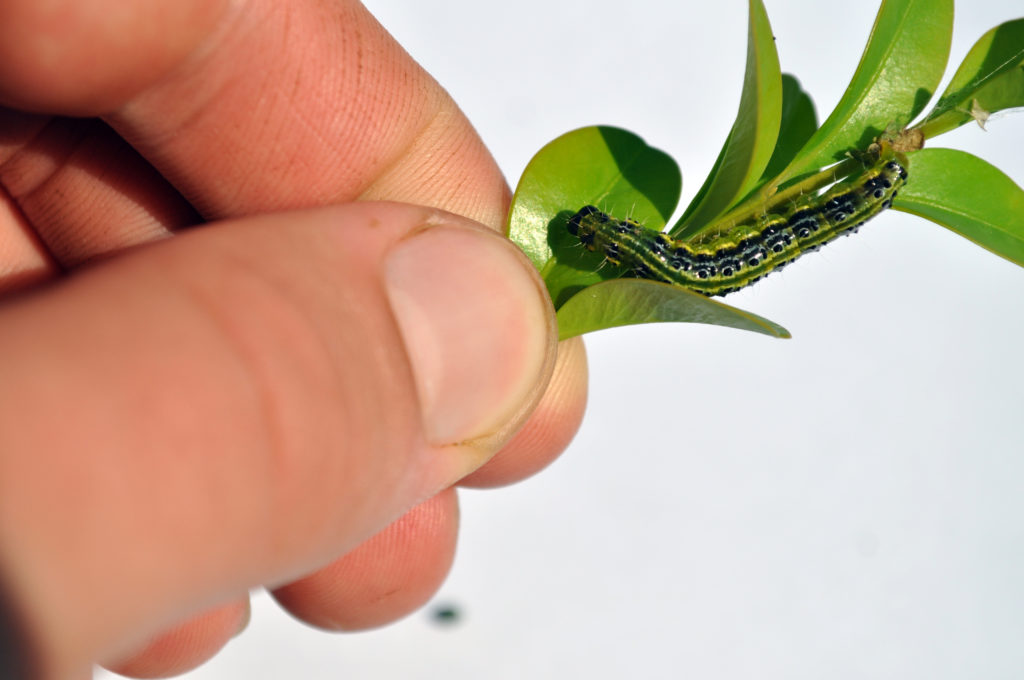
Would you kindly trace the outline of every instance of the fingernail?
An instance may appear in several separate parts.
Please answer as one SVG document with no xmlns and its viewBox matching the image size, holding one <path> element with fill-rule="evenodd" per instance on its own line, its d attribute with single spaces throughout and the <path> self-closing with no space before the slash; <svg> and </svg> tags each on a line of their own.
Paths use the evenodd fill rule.
<svg viewBox="0 0 1024 680">
<path fill-rule="evenodd" d="M 440 224 L 420 231 L 396 245 L 385 260 L 385 280 L 390 302 L 410 358 L 421 405 L 426 436 L 433 445 L 458 443 L 494 434 L 517 418 L 542 389 L 549 368 L 553 328 L 547 295 L 526 259 L 509 242 L 491 231 Z"/>
</svg>

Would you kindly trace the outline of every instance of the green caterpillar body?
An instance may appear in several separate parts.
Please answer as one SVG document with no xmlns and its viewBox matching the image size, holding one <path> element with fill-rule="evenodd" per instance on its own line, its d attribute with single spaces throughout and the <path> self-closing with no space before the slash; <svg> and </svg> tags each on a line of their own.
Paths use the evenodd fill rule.
<svg viewBox="0 0 1024 680">
<path fill-rule="evenodd" d="M 631 276 L 678 285 L 709 296 L 728 294 L 752 284 L 771 272 L 839 237 L 856 231 L 862 224 L 890 206 L 893 198 L 908 176 L 905 163 L 892 157 L 881 158 L 859 175 L 836 184 L 824 193 L 796 204 L 783 214 L 765 214 L 751 223 L 743 223 L 702 243 L 687 243 L 641 225 L 634 220 L 613 218 L 593 206 L 585 206 L 568 220 L 567 229 L 589 250 L 602 253 L 611 264 L 627 266 Z"/>
</svg>

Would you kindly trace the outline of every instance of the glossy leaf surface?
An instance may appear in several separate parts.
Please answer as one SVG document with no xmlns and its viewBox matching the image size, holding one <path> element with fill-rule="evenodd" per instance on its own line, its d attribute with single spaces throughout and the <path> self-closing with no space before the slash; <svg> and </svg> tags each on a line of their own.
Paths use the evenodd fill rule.
<svg viewBox="0 0 1024 680">
<path fill-rule="evenodd" d="M 782 113 L 782 89 L 779 62 L 770 24 L 761 0 L 749 0 L 748 45 L 746 69 L 739 111 L 723 148 L 710 174 L 681 220 L 671 231 L 673 235 L 686 238 L 695 235 L 714 218 L 722 213 L 756 186 L 769 162 L 776 147 Z"/>
<path fill-rule="evenodd" d="M 963 61 L 936 106 L 920 127 L 925 136 L 930 138 L 975 120 L 983 124 L 989 114 L 1009 108 L 1024 106 L 1024 19 L 1017 19 L 991 29 L 976 42 Z"/>
<path fill-rule="evenodd" d="M 868 43 L 852 80 L 839 103 L 784 174 L 782 181 L 819 169 L 843 158 L 850 149 L 865 150 L 886 128 L 904 126 L 923 110 L 941 80 L 948 58 L 952 34 L 953 0 L 885 0 L 878 13 Z"/>
<path fill-rule="evenodd" d="M 667 321 L 700 323 L 730 327 L 785 338 L 791 337 L 786 329 L 764 318 L 667 284 L 637 279 L 617 279 L 600 283 L 590 287 L 571 298 L 558 312 L 560 339 L 610 327 Z"/>
<path fill-rule="evenodd" d="M 963 151 L 936 148 L 923 150 L 913 155 L 909 180 L 893 204 L 896 209 L 921 216 L 946 227 L 985 248 L 1024 267 L 1024 190 L 1000 170 L 982 159 Z"/>
</svg>

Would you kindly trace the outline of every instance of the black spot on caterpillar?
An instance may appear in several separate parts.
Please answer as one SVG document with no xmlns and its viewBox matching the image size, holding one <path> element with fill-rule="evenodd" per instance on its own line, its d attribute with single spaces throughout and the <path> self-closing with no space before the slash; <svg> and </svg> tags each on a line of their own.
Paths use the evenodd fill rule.
<svg viewBox="0 0 1024 680">
<path fill-rule="evenodd" d="M 862 224 L 890 206 L 893 198 L 908 178 L 904 162 L 890 156 L 881 158 L 859 175 L 836 184 L 819 196 L 810 197 L 793 205 L 784 214 L 768 213 L 751 222 L 740 224 L 702 243 L 687 243 L 641 225 L 634 220 L 614 218 L 589 205 L 582 208 L 567 221 L 568 230 L 589 250 L 603 254 L 610 263 L 627 267 L 628 275 L 678 285 L 709 296 L 727 294 L 748 286 L 807 252 L 811 252 L 843 235 L 855 232 Z"/>
</svg>

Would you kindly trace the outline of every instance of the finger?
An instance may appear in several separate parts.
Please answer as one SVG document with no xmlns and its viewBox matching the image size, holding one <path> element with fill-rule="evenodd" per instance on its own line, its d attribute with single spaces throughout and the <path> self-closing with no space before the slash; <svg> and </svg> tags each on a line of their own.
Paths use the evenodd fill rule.
<svg viewBox="0 0 1024 680">
<path fill-rule="evenodd" d="M 535 474 L 547 466 L 568 446 L 581 424 L 587 397 L 587 363 L 584 345 L 581 338 L 573 338 L 559 343 L 556 366 L 547 390 L 531 416 L 511 440 L 484 465 L 460 481 L 459 486 L 482 488 L 507 485 Z"/>
<path fill-rule="evenodd" d="M 413 611 L 424 604 L 440 585 L 454 556 L 458 505 L 443 494 L 417 507 L 339 560 L 312 575 L 274 591 L 275 599 L 295 616 L 313 625 L 330 630 L 359 630 L 385 624 Z M 491 487 L 512 483 L 543 469 L 566 447 L 578 428 L 586 401 L 586 383 L 578 377 L 586 375 L 586 359 L 582 341 L 577 338 L 559 344 L 559 362 L 543 397 L 523 428 L 486 464 L 460 481 L 460 486 Z"/>
<path fill-rule="evenodd" d="M 161 10 L 153 1 L 127 12 L 112 0 L 68 0 L 47 5 L 85 23 L 79 30 L 63 29 L 60 50 L 48 49 L 54 30 L 33 33 L 39 22 L 37 3 L 17 0 L 0 9 L 1 35 L 21 55 L 0 73 L 0 93 L 25 92 L 21 105 L 80 114 L 101 112 L 209 217 L 222 217 L 369 198 L 395 200 L 439 207 L 499 228 L 510 196 L 502 176 L 472 127 L 444 91 L 395 43 L 358 1 L 303 0 L 285 5 L 268 0 L 233 3 L 218 21 L 185 22 L 167 23 L 161 40 L 153 41 L 149 33 Z M 124 55 L 134 50 L 136 62 L 164 64 L 163 68 L 126 68 Z M 96 49 L 96 37 L 118 32 L 117 44 Z M 182 51 L 181 45 L 197 46 L 194 52 Z M 91 82 L 92 89 L 79 88 L 81 81 Z M 77 57 L 88 51 L 88 61 Z"/>
<path fill-rule="evenodd" d="M 28 222 L 20 212 L 12 198 L 0 186 L 0 295 L 13 291 L 32 287 L 52 277 L 59 269 L 48 255 L 45 248 L 39 241 Z"/>
<path fill-rule="evenodd" d="M 329 630 L 355 630 L 371 628 L 391 622 L 416 610 L 430 598 L 443 581 L 452 563 L 457 536 L 458 508 L 454 490 L 448 489 L 416 507 L 338 560 L 311 575 L 273 591 L 274 598 L 293 615 L 315 626 Z"/>
<path fill-rule="evenodd" d="M 554 327 L 546 292 L 523 253 L 489 230 L 421 207 L 362 203 L 301 213 L 267 216 L 196 230 L 84 271 L 47 291 L 15 300 L 0 310 L 0 542 L 0 573 L 7 573 L 48 656 L 63 670 L 115 649 L 110 645 L 157 629 L 259 584 L 283 584 L 330 562 L 480 464 L 502 444 L 532 408 L 550 374 Z"/>
<path fill-rule="evenodd" d="M 245 627 L 249 620 L 250 606 L 247 596 L 235 602 L 217 607 L 177 625 L 146 642 L 142 648 L 113 662 L 102 664 L 108 669 L 120 675 L 137 678 L 161 678 L 182 674 L 197 667 L 211 658 Z"/>
<path fill-rule="evenodd" d="M 200 0 L 169 3 L 158 0 L 143 0 L 131 3 L 105 2 L 38 2 L 14 0 L 0 4 L 0 62 L 6 66 L 0 72 L 0 102 L 15 108 L 76 116 L 93 116 L 108 111 L 173 68 L 202 42 L 224 16 L 228 0 Z"/>
<path fill-rule="evenodd" d="M 44 244 L 40 241 L 31 224 L 7 189 L 3 177 L 10 173 L 6 163 L 45 123 L 46 117 L 29 115 L 10 111 L 0 108 L 0 293 L 30 287 L 55 275 L 59 270 L 59 266 L 49 255 Z"/>
<path fill-rule="evenodd" d="M 4 130 L 8 141 L 0 150 L 0 186 L 7 194 L 25 223 L 31 226 L 35 242 L 48 258 L 61 268 L 68 269 L 94 258 L 109 255 L 122 249 L 168 236 L 172 231 L 199 221 L 199 217 L 183 198 L 133 149 L 108 126 L 95 119 L 75 119 L 40 116 L 0 110 L 0 129 Z M 22 226 L 11 221 L 6 228 L 16 233 Z"/>
<path fill-rule="evenodd" d="M 444 90 L 412 60 L 360 3 L 353 0 L 302 0 L 284 5 L 273 0 L 253 0 L 237 7 L 189 60 L 111 113 L 108 119 L 207 216 L 227 216 L 367 198 L 393 200 L 443 208 L 496 228 L 502 226 L 510 194 L 503 177 L 475 131 Z"/>
<path fill-rule="evenodd" d="M 509 193 L 502 177 L 475 132 L 441 87 L 404 52 L 360 3 L 350 0 L 305 0 L 284 4 L 270 0 L 252 0 L 246 3 L 208 3 L 198 0 L 176 4 L 169 21 L 160 21 L 160 40 L 153 40 L 153 26 L 168 9 L 151 1 L 127 11 L 113 0 L 62 0 L 38 10 L 36 2 L 8 2 L 0 16 L 0 40 L 11 65 L 0 76 L 0 95 L 10 105 L 85 115 L 101 113 L 208 217 L 219 217 L 353 200 L 360 197 L 384 198 L 441 207 L 496 227 L 502 223 Z M 117 35 L 107 44 L 99 39 Z"/>
</svg>

